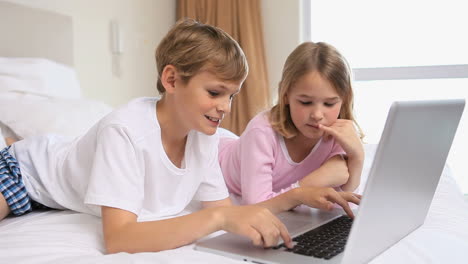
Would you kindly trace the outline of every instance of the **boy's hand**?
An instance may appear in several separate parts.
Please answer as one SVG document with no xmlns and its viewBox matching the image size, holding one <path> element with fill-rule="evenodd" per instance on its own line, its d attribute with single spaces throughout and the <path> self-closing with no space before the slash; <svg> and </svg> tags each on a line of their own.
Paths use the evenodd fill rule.
<svg viewBox="0 0 468 264">
<path fill-rule="evenodd" d="M 245 236 L 251 239 L 254 245 L 258 246 L 262 246 L 266 248 L 277 245 L 280 237 L 282 238 L 286 246 L 290 248 L 292 247 L 292 241 L 288 231 L 282 222 L 267 209 L 260 206 L 251 205 L 249 206 L 232 206 L 220 208 L 221 216 L 221 229 L 230 232 Z"/>
<path fill-rule="evenodd" d="M 356 130 L 352 121 L 344 119 L 337 119 L 335 123 L 328 127 L 323 125 L 319 125 L 320 130 L 324 131 L 324 139 L 327 140 L 331 136 L 336 140 L 347 154 L 349 156 L 362 158 L 364 155 L 364 149 L 360 138 Z"/>
<path fill-rule="evenodd" d="M 348 202 L 350 202 L 358 205 L 360 202 L 362 196 L 361 195 L 349 192 L 338 192 L 332 188 L 316 187 L 300 187 L 295 189 L 300 203 L 304 204 L 308 206 L 328 211 L 333 209 L 334 202 L 341 206 L 349 217 L 354 218 L 354 214 L 350 208 Z"/>
</svg>

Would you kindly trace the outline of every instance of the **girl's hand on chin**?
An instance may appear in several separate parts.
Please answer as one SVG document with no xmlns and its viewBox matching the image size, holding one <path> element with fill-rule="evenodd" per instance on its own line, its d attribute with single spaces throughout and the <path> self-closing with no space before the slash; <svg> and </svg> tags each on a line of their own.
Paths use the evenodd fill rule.
<svg viewBox="0 0 468 264">
<path fill-rule="evenodd" d="M 332 136 L 337 141 L 349 157 L 357 157 L 361 158 L 364 157 L 364 150 L 363 145 L 357 131 L 356 130 L 352 121 L 344 119 L 337 119 L 335 123 L 328 127 L 320 124 L 319 127 L 320 130 L 325 131 L 323 136 L 324 140 L 329 140 Z"/>
</svg>

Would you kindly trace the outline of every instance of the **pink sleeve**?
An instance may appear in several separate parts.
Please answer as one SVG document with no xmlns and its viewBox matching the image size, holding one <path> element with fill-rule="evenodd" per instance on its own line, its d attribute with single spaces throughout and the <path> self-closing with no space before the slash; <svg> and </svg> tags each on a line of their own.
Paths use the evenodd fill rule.
<svg viewBox="0 0 468 264">
<path fill-rule="evenodd" d="M 273 131 L 258 129 L 252 129 L 242 136 L 242 140 L 240 148 L 240 164 L 242 203 L 245 204 L 251 204 L 261 202 L 277 195 L 278 193 L 273 192 L 273 182 L 272 173 L 275 160 L 275 154 L 276 136 Z"/>
<path fill-rule="evenodd" d="M 334 156 L 339 155 L 346 155 L 346 153 L 343 149 L 338 143 L 336 140 L 332 139 L 333 141 L 333 146 L 331 151 L 330 152 L 330 153 L 326 159 L 327 160 Z"/>
<path fill-rule="evenodd" d="M 338 143 L 333 138 L 332 140 L 331 145 L 331 150 L 324 160 L 322 164 L 334 156 L 339 155 L 346 155 L 346 153 Z M 276 192 L 276 193 L 272 191 L 265 199 L 269 199 L 283 193 L 295 188 L 299 187 L 298 181 L 294 183 L 292 183 L 289 187 L 282 189 L 278 192 Z"/>
</svg>

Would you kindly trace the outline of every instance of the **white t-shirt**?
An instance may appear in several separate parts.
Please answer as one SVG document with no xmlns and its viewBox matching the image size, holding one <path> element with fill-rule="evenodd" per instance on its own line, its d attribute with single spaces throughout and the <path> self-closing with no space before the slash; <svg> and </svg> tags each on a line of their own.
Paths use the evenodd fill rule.
<svg viewBox="0 0 468 264">
<path fill-rule="evenodd" d="M 185 168 L 178 168 L 170 160 L 165 153 L 161 139 L 161 129 L 157 120 L 156 109 L 157 98 L 139 98 L 116 110 L 101 120 L 83 136 L 74 140 L 68 140 L 62 137 L 50 135 L 35 137 L 16 142 L 9 151 L 18 160 L 26 188 L 31 198 L 47 206 L 59 209 L 68 209 L 100 216 L 100 205 L 118 208 L 138 214 L 138 221 L 147 221 L 165 218 L 180 214 L 192 200 L 207 201 L 220 200 L 229 197 L 217 158 L 219 136 L 209 136 L 193 130 L 188 134 L 184 159 Z"/>
</svg>

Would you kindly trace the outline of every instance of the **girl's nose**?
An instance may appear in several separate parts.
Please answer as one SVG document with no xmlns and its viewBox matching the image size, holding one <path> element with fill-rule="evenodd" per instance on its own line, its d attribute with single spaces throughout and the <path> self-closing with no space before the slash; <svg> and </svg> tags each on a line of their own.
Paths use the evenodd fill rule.
<svg viewBox="0 0 468 264">
<path fill-rule="evenodd" d="M 319 121 L 323 119 L 323 115 L 322 111 L 319 110 L 321 109 L 316 109 L 312 111 L 310 115 L 310 118 L 314 120 L 315 121 Z"/>
</svg>

